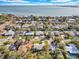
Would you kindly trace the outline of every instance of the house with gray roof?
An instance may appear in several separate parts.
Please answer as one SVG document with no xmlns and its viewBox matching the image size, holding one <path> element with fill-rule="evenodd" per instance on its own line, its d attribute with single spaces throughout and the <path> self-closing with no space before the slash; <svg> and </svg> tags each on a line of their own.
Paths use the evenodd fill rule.
<svg viewBox="0 0 79 59">
<path fill-rule="evenodd" d="M 68 44 L 68 46 L 66 46 L 66 51 L 67 51 L 71 54 L 78 54 L 79 52 L 79 51 L 75 45 L 73 44 Z"/>
</svg>

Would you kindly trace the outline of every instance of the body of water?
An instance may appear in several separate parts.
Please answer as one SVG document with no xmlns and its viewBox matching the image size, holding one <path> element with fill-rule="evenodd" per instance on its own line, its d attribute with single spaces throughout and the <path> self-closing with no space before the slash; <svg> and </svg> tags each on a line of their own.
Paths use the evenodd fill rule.
<svg viewBox="0 0 79 59">
<path fill-rule="evenodd" d="M 27 15 L 31 14 L 38 15 L 53 16 L 64 16 L 75 15 L 79 15 L 79 7 L 60 7 L 46 6 L 0 6 L 0 13 L 4 13 L 8 14 L 6 13 L 10 14 L 23 15 Z"/>
</svg>

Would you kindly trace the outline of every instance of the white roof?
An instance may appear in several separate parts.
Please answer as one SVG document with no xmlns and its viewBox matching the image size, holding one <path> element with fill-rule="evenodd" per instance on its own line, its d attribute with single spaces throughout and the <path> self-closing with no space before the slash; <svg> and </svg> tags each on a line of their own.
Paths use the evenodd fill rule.
<svg viewBox="0 0 79 59">
<path fill-rule="evenodd" d="M 74 19 L 68 19 L 71 21 L 76 20 Z"/>
<path fill-rule="evenodd" d="M 51 49 L 53 52 L 55 49 L 55 47 L 54 46 L 50 46 L 49 49 Z"/>
<path fill-rule="evenodd" d="M 41 31 L 38 31 L 37 30 L 36 35 L 38 35 L 45 34 Z"/>
<path fill-rule="evenodd" d="M 34 48 L 38 49 L 39 50 L 43 49 L 44 45 L 45 44 L 34 44 Z"/>
<path fill-rule="evenodd" d="M 34 35 L 34 32 L 26 32 L 25 35 Z"/>
<path fill-rule="evenodd" d="M 5 35 L 14 35 L 16 33 L 14 31 L 10 30 L 6 32 Z"/>
</svg>

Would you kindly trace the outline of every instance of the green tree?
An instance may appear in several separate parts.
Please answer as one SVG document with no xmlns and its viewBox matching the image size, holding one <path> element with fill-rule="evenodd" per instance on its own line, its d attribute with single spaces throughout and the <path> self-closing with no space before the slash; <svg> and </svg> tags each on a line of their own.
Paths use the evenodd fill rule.
<svg viewBox="0 0 79 59">
<path fill-rule="evenodd" d="M 25 58 L 23 59 L 35 59 L 33 57 L 33 53 L 30 51 L 28 51 Z"/>
<path fill-rule="evenodd" d="M 16 52 L 18 51 L 10 51 L 6 54 L 8 55 L 8 59 L 20 59 L 20 57 L 18 53 Z"/>
</svg>

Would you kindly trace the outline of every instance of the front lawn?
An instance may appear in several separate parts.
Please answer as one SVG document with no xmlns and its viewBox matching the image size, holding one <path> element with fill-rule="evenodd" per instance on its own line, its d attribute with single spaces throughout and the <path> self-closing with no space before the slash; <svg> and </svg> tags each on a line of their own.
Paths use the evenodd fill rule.
<svg viewBox="0 0 79 59">
<path fill-rule="evenodd" d="M 5 36 L 0 36 L 0 39 L 7 39 L 9 37 Z"/>
</svg>

